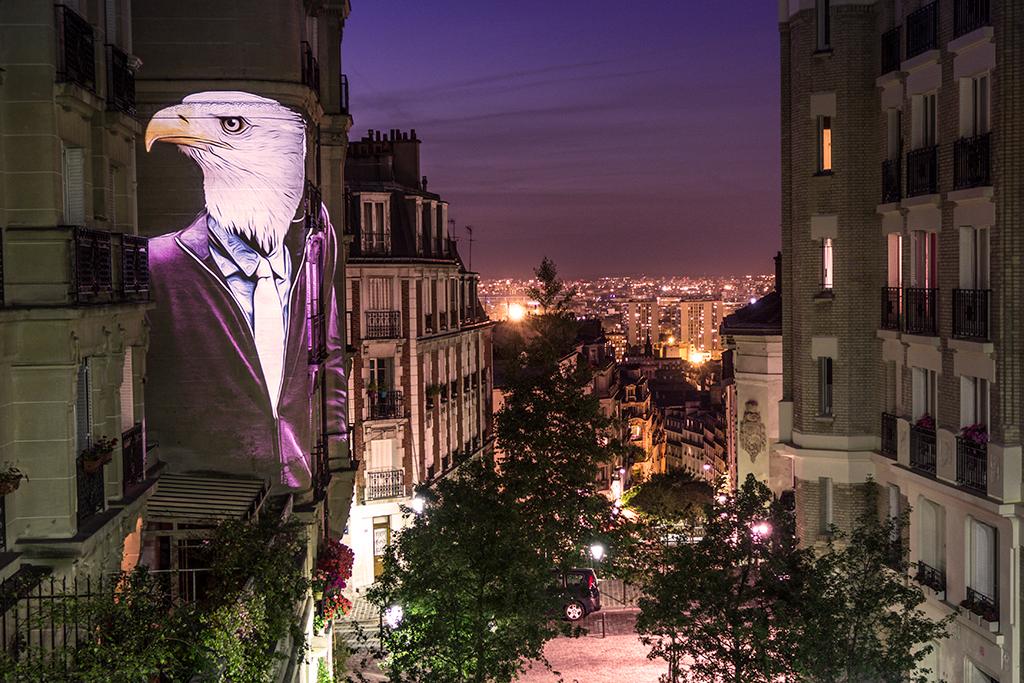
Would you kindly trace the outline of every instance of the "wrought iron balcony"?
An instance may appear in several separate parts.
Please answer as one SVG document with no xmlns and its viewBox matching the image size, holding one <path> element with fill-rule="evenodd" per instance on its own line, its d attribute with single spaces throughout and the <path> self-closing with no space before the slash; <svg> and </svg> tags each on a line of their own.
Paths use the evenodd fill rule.
<svg viewBox="0 0 1024 683">
<path fill-rule="evenodd" d="M 924 6 L 908 15 L 906 20 L 907 34 L 906 58 L 910 59 L 927 51 L 938 48 L 938 34 L 939 4 L 937 0 Z"/>
<path fill-rule="evenodd" d="M 887 413 L 882 413 L 881 418 L 881 453 L 886 456 L 895 459 L 897 455 L 897 416 Z"/>
<path fill-rule="evenodd" d="M 907 287 L 903 294 L 905 305 L 904 315 L 905 325 L 905 331 L 909 334 L 932 336 L 937 335 L 937 316 L 938 290 L 934 288 L 925 288 Z"/>
<path fill-rule="evenodd" d="M 402 497 L 406 495 L 405 484 L 405 472 L 401 468 L 377 471 L 369 471 L 365 473 L 364 500 L 368 501 Z"/>
<path fill-rule="evenodd" d="M 914 578 L 916 582 L 940 593 L 944 593 L 946 589 L 946 577 L 944 571 L 935 568 L 921 561 L 917 561 L 917 569 Z"/>
<path fill-rule="evenodd" d="M 307 179 L 304 186 L 304 220 L 305 228 L 307 233 L 316 234 L 322 232 L 325 226 L 323 219 L 323 205 L 321 192 L 316 184 Z"/>
<path fill-rule="evenodd" d="M 901 185 L 902 177 L 901 160 L 898 158 L 887 160 L 882 162 L 882 203 L 890 203 L 899 201 L 902 196 L 902 189 Z"/>
<path fill-rule="evenodd" d="M 391 254 L 392 246 L 390 232 L 380 231 L 362 231 L 361 234 L 360 246 L 361 250 L 357 255 L 366 256 L 386 256 Z"/>
<path fill-rule="evenodd" d="M 81 457 L 79 457 L 77 467 L 77 520 L 81 522 L 103 511 L 105 504 L 104 479 L 104 466 L 91 473 L 86 471 Z"/>
<path fill-rule="evenodd" d="M 900 28 L 896 27 L 884 33 L 881 37 L 881 74 L 883 75 L 899 69 L 900 61 Z"/>
<path fill-rule="evenodd" d="M 934 476 L 936 472 L 936 434 L 934 429 L 927 429 L 913 425 L 910 428 L 910 463 L 911 467 L 926 474 Z"/>
<path fill-rule="evenodd" d="M 956 480 L 958 484 L 975 492 L 983 495 L 987 495 L 987 445 L 975 443 L 959 435 L 956 440 L 957 453 L 956 468 Z"/>
<path fill-rule="evenodd" d="M 990 24 L 990 0 L 956 0 L 954 10 L 954 39 L 977 29 Z"/>
<path fill-rule="evenodd" d="M 989 622 L 999 622 L 999 611 L 995 598 L 987 595 L 971 587 L 967 587 L 965 599 L 960 605 Z"/>
<path fill-rule="evenodd" d="M 319 95 L 320 95 L 320 70 L 317 58 L 314 55 L 311 47 L 308 42 L 304 41 L 301 44 L 301 82 Z"/>
<path fill-rule="evenodd" d="M 927 194 L 934 194 L 938 192 L 938 147 L 935 145 L 911 151 L 907 155 L 907 196 L 912 197 Z"/>
<path fill-rule="evenodd" d="M 134 427 L 122 433 L 121 439 L 122 447 L 122 463 L 123 485 L 124 495 L 128 494 L 130 488 L 144 480 L 146 471 L 146 445 L 142 423 L 137 423 Z"/>
<path fill-rule="evenodd" d="M 901 305 L 902 299 L 902 288 L 898 287 L 883 287 L 881 291 L 882 292 L 881 313 L 881 328 L 889 330 L 901 330 L 902 309 Z"/>
<path fill-rule="evenodd" d="M 349 113 L 349 82 L 346 74 L 340 74 L 339 83 L 339 109 L 341 113 Z"/>
<path fill-rule="evenodd" d="M 367 339 L 392 339 L 401 337 L 401 311 L 366 311 L 366 330 L 364 336 Z"/>
<path fill-rule="evenodd" d="M 954 144 L 954 186 L 956 190 L 991 185 L 990 164 L 990 134 L 986 133 L 972 137 L 959 139 Z"/>
<path fill-rule="evenodd" d="M 990 332 L 990 305 L 991 290 L 971 289 L 954 289 L 952 302 L 953 322 L 952 335 L 961 339 L 988 340 Z"/>
<path fill-rule="evenodd" d="M 369 419 L 375 420 L 388 419 L 398 419 L 404 416 L 404 408 L 402 392 L 397 390 L 375 390 L 368 392 L 369 408 Z"/>
<path fill-rule="evenodd" d="M 107 98 L 108 108 L 115 111 L 119 111 L 134 117 L 136 113 L 136 100 L 135 75 L 129 63 L 129 58 L 127 54 L 113 45 L 107 44 Z"/>
<path fill-rule="evenodd" d="M 57 5 L 58 68 L 57 81 L 74 83 L 92 92 L 96 91 L 96 64 L 93 29 L 87 20 L 65 5 Z"/>
<path fill-rule="evenodd" d="M 323 500 L 328 489 L 331 477 L 331 473 L 329 463 L 329 455 L 326 442 L 321 439 L 312 450 L 311 455 L 311 459 L 313 463 L 313 470 L 314 495 L 317 500 Z"/>
</svg>

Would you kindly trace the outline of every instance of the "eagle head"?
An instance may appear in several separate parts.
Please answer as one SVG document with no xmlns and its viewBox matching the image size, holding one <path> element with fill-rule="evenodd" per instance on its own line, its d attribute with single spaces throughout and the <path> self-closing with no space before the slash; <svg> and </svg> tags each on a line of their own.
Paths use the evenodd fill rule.
<svg viewBox="0 0 1024 683">
<path fill-rule="evenodd" d="M 151 119 L 146 130 L 145 143 L 148 152 L 156 142 L 172 143 L 197 163 L 203 173 L 206 207 L 211 217 L 221 226 L 236 233 L 254 248 L 266 255 L 275 252 L 287 233 L 303 195 L 305 172 L 305 126 L 302 116 L 273 100 L 245 92 L 229 91 L 211 91 L 188 95 L 181 103 L 160 110 Z"/>
</svg>

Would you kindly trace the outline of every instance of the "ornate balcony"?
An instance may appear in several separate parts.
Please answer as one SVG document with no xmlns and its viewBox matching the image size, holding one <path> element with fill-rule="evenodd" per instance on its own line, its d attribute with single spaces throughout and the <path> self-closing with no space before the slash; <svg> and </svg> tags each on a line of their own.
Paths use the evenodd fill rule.
<svg viewBox="0 0 1024 683">
<path fill-rule="evenodd" d="M 921 288 L 909 287 L 904 290 L 904 298 L 905 308 L 904 312 L 905 330 L 908 334 L 931 336 L 937 335 L 937 288 Z"/>
<path fill-rule="evenodd" d="M 93 29 L 87 20 L 65 5 L 56 5 L 57 15 L 58 63 L 57 79 L 60 82 L 71 82 L 92 92 L 96 91 L 96 64 Z"/>
<path fill-rule="evenodd" d="M 902 317 L 901 313 L 902 309 L 901 305 L 902 299 L 902 288 L 898 287 L 882 287 L 881 320 L 881 328 L 889 330 L 900 330 Z"/>
<path fill-rule="evenodd" d="M 303 41 L 301 44 L 301 82 L 319 95 L 320 95 L 320 70 L 318 61 L 314 55 L 311 47 L 308 42 Z"/>
<path fill-rule="evenodd" d="M 936 472 L 936 434 L 934 429 L 927 429 L 913 425 L 910 428 L 910 463 L 911 467 L 930 476 L 934 476 Z"/>
<path fill-rule="evenodd" d="M 895 459 L 897 455 L 897 416 L 887 413 L 882 413 L 881 420 L 881 453 L 886 456 Z"/>
<path fill-rule="evenodd" d="M 902 174 L 901 165 L 901 160 L 897 158 L 888 160 L 882 162 L 882 179 L 883 183 L 882 192 L 882 203 L 890 203 L 899 201 L 902 196 L 901 178 Z"/>
<path fill-rule="evenodd" d="M 954 39 L 977 29 L 990 24 L 990 0 L 956 0 L 954 10 Z"/>
<path fill-rule="evenodd" d="M 965 599 L 961 604 L 962 607 L 979 616 L 987 622 L 994 623 L 999 621 L 999 611 L 995 598 L 970 587 L 967 586 Z"/>
<path fill-rule="evenodd" d="M 935 568 L 921 561 L 917 561 L 917 569 L 914 576 L 914 580 L 918 583 L 927 587 L 939 593 L 944 593 L 946 589 L 946 577 L 944 571 Z"/>
<path fill-rule="evenodd" d="M 896 27 L 884 33 L 881 37 L 881 74 L 883 75 L 899 69 L 900 63 L 900 28 Z"/>
<path fill-rule="evenodd" d="M 953 294 L 952 308 L 953 316 L 953 324 L 952 333 L 954 337 L 962 339 L 983 340 L 988 340 L 990 332 L 989 321 L 989 304 L 992 290 L 968 289 L 954 289 Z"/>
<path fill-rule="evenodd" d="M 388 469 L 390 470 L 371 471 L 365 472 L 364 501 L 380 500 L 405 496 L 405 472 L 401 469 Z"/>
<path fill-rule="evenodd" d="M 954 186 L 956 190 L 991 185 L 990 166 L 990 134 L 986 133 L 972 137 L 959 139 L 954 144 Z"/>
<path fill-rule="evenodd" d="M 81 457 L 79 457 L 77 468 L 77 518 L 80 523 L 85 520 L 103 511 L 105 504 L 104 479 L 104 467 L 100 467 L 96 472 L 88 473 L 83 465 Z"/>
<path fill-rule="evenodd" d="M 928 194 L 934 194 L 938 192 L 938 147 L 935 145 L 911 151 L 907 155 L 907 196 L 911 197 Z"/>
<path fill-rule="evenodd" d="M 956 440 L 956 480 L 958 484 L 976 493 L 987 496 L 987 445 L 979 444 L 959 436 Z"/>
<path fill-rule="evenodd" d="M 146 471 L 146 444 L 142 423 L 137 423 L 134 427 L 122 433 L 121 437 L 122 449 L 122 464 L 123 486 L 124 495 L 128 495 L 129 489 L 144 480 Z"/>
<path fill-rule="evenodd" d="M 927 51 L 938 48 L 938 24 L 939 16 L 937 0 L 909 14 L 906 19 L 907 35 L 906 58 L 910 59 Z"/>
<path fill-rule="evenodd" d="M 136 113 L 136 100 L 135 75 L 129 63 L 128 55 L 113 45 L 107 45 L 107 103 L 110 110 L 119 111 L 134 117 Z"/>
<path fill-rule="evenodd" d="M 401 337 L 401 311 L 366 311 L 366 327 L 364 338 L 369 339 L 393 339 Z"/>
<path fill-rule="evenodd" d="M 403 417 L 404 413 L 403 395 L 401 391 L 395 390 L 376 390 L 368 392 L 369 414 L 369 420 L 397 419 Z"/>
</svg>

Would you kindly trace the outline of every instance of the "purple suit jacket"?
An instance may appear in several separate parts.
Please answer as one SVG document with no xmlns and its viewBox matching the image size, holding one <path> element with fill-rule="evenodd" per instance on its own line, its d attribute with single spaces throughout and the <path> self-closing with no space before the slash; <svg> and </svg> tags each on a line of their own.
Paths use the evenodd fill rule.
<svg viewBox="0 0 1024 683">
<path fill-rule="evenodd" d="M 161 459 L 175 471 L 215 471 L 254 475 L 268 479 L 276 488 L 301 489 L 311 486 L 310 452 L 317 444 L 321 404 L 325 410 L 327 432 L 342 439 L 346 432 L 344 358 L 338 303 L 345 301 L 335 272 L 339 257 L 338 240 L 324 210 L 325 231 L 312 235 L 300 234 L 299 223 L 286 240 L 292 260 L 291 298 L 278 419 L 273 414 L 251 329 L 210 254 L 206 211 L 184 230 L 154 238 L 149 243 L 152 294 L 156 305 L 149 315 L 150 341 L 147 359 L 146 399 L 147 429 L 151 439 L 159 443 Z M 309 364 L 311 331 L 308 315 L 310 285 L 321 279 L 327 356 L 322 366 Z M 318 390 L 322 385 L 325 395 L 322 405 Z M 319 251 L 322 266 L 314 262 Z"/>
</svg>

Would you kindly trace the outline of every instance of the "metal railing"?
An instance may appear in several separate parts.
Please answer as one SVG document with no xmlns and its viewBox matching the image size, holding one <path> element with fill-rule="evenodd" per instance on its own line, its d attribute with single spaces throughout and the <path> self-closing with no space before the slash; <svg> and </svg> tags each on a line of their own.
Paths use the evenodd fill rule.
<svg viewBox="0 0 1024 683">
<path fill-rule="evenodd" d="M 96 64 L 93 29 L 87 20 L 65 5 L 57 5 L 58 68 L 57 81 L 74 83 L 92 92 L 96 91 Z"/>
<path fill-rule="evenodd" d="M 304 221 L 306 232 L 313 234 L 322 232 L 324 228 L 322 195 L 317 185 L 311 181 L 307 179 L 304 186 Z"/>
<path fill-rule="evenodd" d="M 956 439 L 956 480 L 958 484 L 975 492 L 983 495 L 987 494 L 987 445 L 979 444 L 959 436 Z"/>
<path fill-rule="evenodd" d="M 434 329 L 433 313 L 424 313 L 424 320 L 423 331 L 426 333 L 432 333 Z"/>
<path fill-rule="evenodd" d="M 990 24 L 990 0 L 956 0 L 954 10 L 954 38 L 959 37 L 977 29 Z"/>
<path fill-rule="evenodd" d="M 980 135 L 957 140 L 954 144 L 954 189 L 963 189 L 991 185 L 990 162 L 990 133 L 985 133 Z"/>
<path fill-rule="evenodd" d="M 397 419 L 403 417 L 403 396 L 401 391 L 397 390 L 376 390 L 369 392 L 368 396 L 369 400 L 369 419 Z"/>
<path fill-rule="evenodd" d="M 136 113 L 136 98 L 135 75 L 129 63 L 129 58 L 127 54 L 115 46 L 107 44 L 107 98 L 108 108 L 115 111 L 119 111 L 134 117 Z"/>
<path fill-rule="evenodd" d="M 938 145 L 933 145 L 912 151 L 907 154 L 906 185 L 907 196 L 912 197 L 927 194 L 934 194 L 938 192 Z"/>
<path fill-rule="evenodd" d="M 143 426 L 140 422 L 121 434 L 122 452 L 123 491 L 126 497 L 130 488 L 144 480 L 146 471 L 146 446 Z"/>
<path fill-rule="evenodd" d="M 328 489 L 331 477 L 331 473 L 329 463 L 329 454 L 326 443 L 322 438 L 312 450 L 311 455 L 313 466 L 314 495 L 317 500 L 323 500 Z"/>
<path fill-rule="evenodd" d="M 349 113 L 349 81 L 346 74 L 340 74 L 339 81 L 339 108 L 341 113 Z"/>
<path fill-rule="evenodd" d="M 910 429 L 910 464 L 912 468 L 933 476 L 936 472 L 936 435 L 935 431 L 912 425 Z"/>
<path fill-rule="evenodd" d="M 364 338 L 369 339 L 392 339 L 401 337 L 401 311 L 368 311 L 365 313 L 366 317 L 366 326 Z"/>
<path fill-rule="evenodd" d="M 995 622 L 999 620 L 999 612 L 995 598 L 988 595 L 968 586 L 965 592 L 967 597 L 961 605 L 970 611 L 975 614 L 990 622 Z"/>
<path fill-rule="evenodd" d="M 881 453 L 886 456 L 895 459 L 897 455 L 897 416 L 887 413 L 882 413 L 881 418 Z"/>
<path fill-rule="evenodd" d="M 75 274 L 75 298 L 78 303 L 86 303 L 107 297 L 113 292 L 112 257 L 112 247 L 111 232 L 75 227 L 74 232 Z"/>
<path fill-rule="evenodd" d="M 121 294 L 125 299 L 148 300 L 150 291 L 150 280 L 148 250 L 148 238 L 124 234 L 121 238 L 122 247 L 121 254 L 122 275 L 121 282 Z"/>
<path fill-rule="evenodd" d="M 77 518 L 79 523 L 103 511 L 105 506 L 104 475 L 104 466 L 100 466 L 98 470 L 91 473 L 87 472 L 83 464 L 83 459 L 79 456 L 77 466 Z"/>
<path fill-rule="evenodd" d="M 901 329 L 902 309 L 902 287 L 883 287 L 881 291 L 882 296 L 881 309 L 881 329 L 896 330 Z"/>
<path fill-rule="evenodd" d="M 906 58 L 908 59 L 938 47 L 938 34 L 939 4 L 937 0 L 909 14 L 906 19 Z"/>
<path fill-rule="evenodd" d="M 896 27 L 884 33 L 881 37 L 881 74 L 886 74 L 899 69 L 900 63 L 900 28 Z"/>
<path fill-rule="evenodd" d="M 360 243 L 361 251 L 361 255 L 389 255 L 391 252 L 391 236 L 390 232 L 380 231 L 362 231 Z"/>
<path fill-rule="evenodd" d="M 890 203 L 899 201 L 902 196 L 902 175 L 901 162 L 900 158 L 887 160 L 882 162 L 882 203 Z"/>
<path fill-rule="evenodd" d="M 933 336 L 937 335 L 937 296 L 938 290 L 934 288 L 923 288 L 909 287 L 904 290 L 903 296 L 905 304 L 904 316 L 905 326 L 905 331 L 910 334 Z"/>
<path fill-rule="evenodd" d="M 928 587 L 937 592 L 945 592 L 946 588 L 946 577 L 944 571 L 935 568 L 921 561 L 918 561 L 914 579 L 917 583 Z"/>
<path fill-rule="evenodd" d="M 952 333 L 954 337 L 964 339 L 988 340 L 990 332 L 990 312 L 989 303 L 991 295 L 991 290 L 985 289 L 953 289 L 952 309 L 953 319 Z"/>
<path fill-rule="evenodd" d="M 405 496 L 405 471 L 400 468 L 380 471 L 369 471 L 365 473 L 364 499 L 368 501 L 399 497 Z"/>
<path fill-rule="evenodd" d="M 318 61 L 314 55 L 310 44 L 305 41 L 301 41 L 301 82 L 319 95 L 320 95 L 320 71 Z"/>
</svg>

